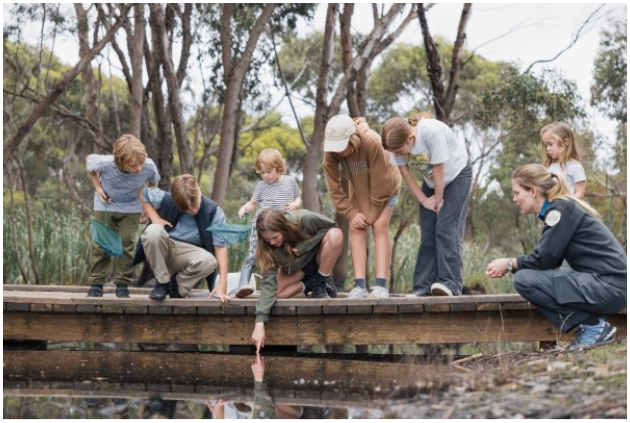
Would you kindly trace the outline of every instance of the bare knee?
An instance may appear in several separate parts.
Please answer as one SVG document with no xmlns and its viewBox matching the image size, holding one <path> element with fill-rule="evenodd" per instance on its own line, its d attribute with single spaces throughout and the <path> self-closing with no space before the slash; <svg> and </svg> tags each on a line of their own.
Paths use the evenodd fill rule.
<svg viewBox="0 0 630 423">
<path fill-rule="evenodd" d="M 325 239 L 328 239 L 327 240 L 331 247 L 339 247 L 343 246 L 343 240 L 344 242 L 343 233 L 340 228 L 331 228 L 327 233 Z"/>
</svg>

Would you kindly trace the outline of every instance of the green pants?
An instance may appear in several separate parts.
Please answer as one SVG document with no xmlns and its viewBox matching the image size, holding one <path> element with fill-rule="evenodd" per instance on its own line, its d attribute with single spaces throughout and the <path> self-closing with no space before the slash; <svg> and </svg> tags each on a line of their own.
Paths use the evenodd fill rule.
<svg viewBox="0 0 630 423">
<path fill-rule="evenodd" d="M 134 271 L 133 262 L 136 240 L 138 229 L 140 213 L 107 212 L 107 222 L 105 218 L 106 213 L 103 211 L 95 211 L 95 220 L 106 225 L 120 235 L 122 240 L 123 256 L 118 258 L 114 261 L 115 265 L 115 283 L 129 285 L 133 282 L 133 275 Z M 109 265 L 112 260 L 108 253 L 104 251 L 92 240 L 91 247 L 91 269 L 89 279 L 89 284 L 104 284 L 107 279 Z"/>
</svg>

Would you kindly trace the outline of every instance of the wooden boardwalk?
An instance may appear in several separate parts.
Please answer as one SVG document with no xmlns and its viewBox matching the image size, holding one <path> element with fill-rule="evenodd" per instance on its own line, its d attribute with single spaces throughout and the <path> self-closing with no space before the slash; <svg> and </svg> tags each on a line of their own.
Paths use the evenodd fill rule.
<svg viewBox="0 0 630 423">
<path fill-rule="evenodd" d="M 482 343 L 572 340 L 573 334 L 563 336 L 528 302 L 516 294 L 449 297 L 407 298 L 400 295 L 378 300 L 337 298 L 324 300 L 314 299 L 299 299 L 279 300 L 273 309 L 267 329 L 266 345 L 384 345 L 454 343 Z M 3 291 L 3 339 L 44 341 L 219 345 L 250 345 L 255 316 L 256 298 L 229 301 L 225 303 L 197 296 L 187 299 L 170 299 L 159 301 L 148 299 L 148 289 L 132 289 L 130 299 L 119 299 L 108 290 L 103 298 L 86 298 L 87 288 L 5 286 Z M 609 318 L 617 328 L 619 336 L 627 336 L 626 310 Z"/>
</svg>

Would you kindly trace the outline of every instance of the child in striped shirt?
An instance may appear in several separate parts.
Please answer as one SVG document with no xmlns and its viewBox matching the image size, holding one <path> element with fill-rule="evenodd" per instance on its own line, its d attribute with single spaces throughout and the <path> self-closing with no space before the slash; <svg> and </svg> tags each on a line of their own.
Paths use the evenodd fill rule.
<svg viewBox="0 0 630 423">
<path fill-rule="evenodd" d="M 252 228 L 249 251 L 241 270 L 238 288 L 229 294 L 242 298 L 253 293 L 253 289 L 248 285 L 256 259 L 257 235 L 255 224 L 258 215 L 263 211 L 269 209 L 283 210 L 287 212 L 299 209 L 301 205 L 301 192 L 294 177 L 286 174 L 286 166 L 285 161 L 280 152 L 274 148 L 268 148 L 261 151 L 254 163 L 254 167 L 263 180 L 258 183 L 250 200 L 240 208 L 238 214 L 241 218 L 247 213 L 256 212 L 252 220 Z"/>
<path fill-rule="evenodd" d="M 121 236 L 124 255 L 116 261 L 116 297 L 129 298 L 128 285 L 132 284 L 134 268 L 132 264 L 135 250 L 135 239 L 143 206 L 140 202 L 138 192 L 147 182 L 149 186 L 157 186 L 160 178 L 157 168 L 153 161 L 147 158 L 147 152 L 142 142 L 132 135 L 124 134 L 114 144 L 113 155 L 90 154 L 86 159 L 87 169 L 95 189 L 94 202 L 95 220 L 105 224 Z M 102 297 L 110 260 L 110 256 L 93 241 L 91 247 L 91 268 L 89 278 L 90 287 L 87 297 Z"/>
</svg>

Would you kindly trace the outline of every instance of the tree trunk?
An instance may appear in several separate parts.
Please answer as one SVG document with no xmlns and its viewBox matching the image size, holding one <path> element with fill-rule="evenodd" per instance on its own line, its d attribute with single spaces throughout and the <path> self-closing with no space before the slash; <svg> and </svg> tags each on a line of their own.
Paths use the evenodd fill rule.
<svg viewBox="0 0 630 423">
<path fill-rule="evenodd" d="M 131 82 L 130 115 L 128 133 L 140 138 L 141 136 L 144 90 L 142 78 L 143 76 L 143 51 L 145 31 L 144 12 L 144 4 L 135 4 L 134 7 L 135 18 L 134 19 L 133 34 L 130 39 L 129 50 L 132 72 Z"/>
<path fill-rule="evenodd" d="M 154 159 L 159 170 L 161 178 L 159 184 L 160 188 L 166 190 L 170 189 L 170 178 L 173 155 L 172 150 L 173 140 L 171 118 L 166 107 L 161 85 L 161 74 L 160 70 L 162 42 L 156 28 L 155 14 L 151 11 L 150 18 L 150 23 L 152 30 L 152 42 L 154 47 L 151 53 L 147 42 L 144 49 L 147 66 L 151 75 L 149 84 L 152 95 L 152 100 L 153 110 L 156 122 L 157 131 L 156 142 L 156 151 L 157 155 Z"/>
<path fill-rule="evenodd" d="M 226 197 L 232 159 L 237 133 L 236 129 L 240 113 L 239 107 L 242 90 L 243 82 L 251 61 L 254 50 L 265 27 L 278 4 L 267 4 L 252 27 L 246 46 L 241 57 L 236 62 L 232 56 L 230 28 L 232 5 L 225 3 L 223 7 L 223 13 L 221 21 L 221 37 L 224 74 L 224 81 L 226 85 L 219 149 L 216 169 L 212 192 L 212 199 L 221 205 Z"/>
<path fill-rule="evenodd" d="M 193 174 L 193 165 L 192 154 L 188 140 L 183 115 L 178 81 L 173 66 L 166 29 L 162 7 L 158 4 L 150 4 L 151 12 L 155 21 L 155 28 L 160 41 L 159 46 L 155 47 L 161 57 L 168 89 L 168 102 L 171 110 L 173 123 L 182 173 Z"/>
<path fill-rule="evenodd" d="M 99 145 L 110 145 L 110 141 L 102 137 L 102 132 L 103 126 L 99 107 L 100 103 L 99 92 L 96 88 L 92 67 L 88 65 L 82 71 L 82 75 L 84 84 L 86 108 L 86 119 L 93 124 L 98 131 L 93 132 L 94 136 L 100 139 L 95 141 L 96 151 L 100 153 L 106 152 Z M 89 48 L 88 35 L 89 25 L 87 15 L 81 3 L 75 3 L 74 6 L 77 17 L 77 21 L 79 44 L 79 56 L 82 58 L 89 54 L 90 46 Z"/>
<path fill-rule="evenodd" d="M 321 201 L 318 183 L 318 176 L 320 168 L 321 152 L 321 146 L 324 136 L 325 125 L 328 118 L 327 91 L 334 51 L 334 26 L 338 8 L 338 4 L 331 2 L 328 6 L 324 37 L 324 44 L 320 69 L 317 85 L 316 98 L 316 106 L 313 133 L 310 140 L 310 146 L 308 150 L 304 168 L 303 195 L 304 208 L 321 214 Z"/>
<path fill-rule="evenodd" d="M 39 119 L 46 111 L 50 105 L 54 103 L 61 94 L 63 94 L 70 83 L 91 61 L 108 43 L 127 18 L 130 5 L 124 5 L 121 10 L 121 14 L 118 18 L 117 22 L 109 29 L 104 37 L 83 57 L 79 61 L 71 70 L 65 73 L 61 79 L 44 99 L 38 103 L 24 123 L 20 125 L 16 133 L 3 149 L 3 164 L 6 164 L 12 157 L 17 148 Z"/>
<path fill-rule="evenodd" d="M 463 43 L 466 37 L 465 30 L 468 20 L 470 16 L 471 4 L 464 4 L 461 15 L 456 39 L 453 49 L 451 60 L 451 68 L 448 88 L 446 90 L 442 81 L 443 72 L 438 51 L 430 32 L 426 16 L 426 8 L 421 2 L 418 6 L 418 15 L 422 31 L 426 54 L 427 54 L 427 69 L 431 86 L 435 115 L 437 119 L 445 123 L 450 124 L 449 120 L 455 103 L 461 71 L 463 64 L 461 60 L 461 56 L 463 51 Z"/>
</svg>

